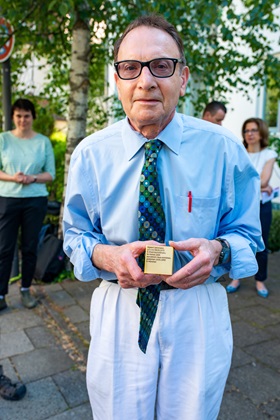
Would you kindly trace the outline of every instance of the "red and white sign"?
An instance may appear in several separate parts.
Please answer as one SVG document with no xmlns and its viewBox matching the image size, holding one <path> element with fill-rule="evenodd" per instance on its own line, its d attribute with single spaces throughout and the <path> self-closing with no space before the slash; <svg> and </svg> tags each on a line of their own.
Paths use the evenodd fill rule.
<svg viewBox="0 0 280 420">
<path fill-rule="evenodd" d="M 12 52 L 14 44 L 15 38 L 13 34 L 13 28 L 9 22 L 5 18 L 1 17 L 0 18 L 0 63 L 5 62 L 10 56 Z M 4 41 L 6 44 L 2 45 Z"/>
</svg>

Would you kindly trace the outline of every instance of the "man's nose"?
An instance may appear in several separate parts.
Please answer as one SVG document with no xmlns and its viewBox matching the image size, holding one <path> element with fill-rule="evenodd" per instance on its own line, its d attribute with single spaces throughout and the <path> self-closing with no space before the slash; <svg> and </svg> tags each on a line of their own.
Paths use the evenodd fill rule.
<svg viewBox="0 0 280 420">
<path fill-rule="evenodd" d="M 138 84 L 144 88 L 145 88 L 157 85 L 156 84 L 155 78 L 152 74 L 150 70 L 147 66 L 142 67 L 142 71 L 138 79 Z"/>
</svg>

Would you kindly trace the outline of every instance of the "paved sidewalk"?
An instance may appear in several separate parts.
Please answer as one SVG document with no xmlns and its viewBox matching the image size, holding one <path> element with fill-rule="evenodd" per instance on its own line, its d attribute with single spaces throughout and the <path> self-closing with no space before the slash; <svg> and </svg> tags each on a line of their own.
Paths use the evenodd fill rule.
<svg viewBox="0 0 280 420">
<path fill-rule="evenodd" d="M 0 420 L 77 420 L 92 420 L 92 416 L 85 384 L 85 370 L 89 339 L 89 311 L 91 295 L 98 281 L 87 283 L 67 280 L 60 284 L 42 285 L 34 285 L 33 290 L 40 299 L 41 304 L 33 310 L 24 309 L 20 302 L 18 284 L 12 284 L 8 297 L 9 309 L 0 312 L 0 364 L 3 364 L 5 374 L 15 381 L 21 379 L 27 386 L 27 393 L 24 399 L 18 402 L 11 402 L 0 399 Z M 270 278 L 268 286 L 271 293 L 268 299 L 261 299 L 256 295 L 253 279 L 244 280 L 239 292 L 229 296 L 229 302 L 234 334 L 234 350 L 233 361 L 220 413 L 219 420 L 239 420 L 280 419 L 280 252 L 269 255 L 269 268 Z M 229 283 L 226 278 L 222 285 Z"/>
</svg>

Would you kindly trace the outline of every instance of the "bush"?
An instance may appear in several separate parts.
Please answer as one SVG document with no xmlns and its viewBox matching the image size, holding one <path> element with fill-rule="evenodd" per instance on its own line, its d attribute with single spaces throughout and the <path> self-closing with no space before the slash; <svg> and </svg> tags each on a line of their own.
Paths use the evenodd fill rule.
<svg viewBox="0 0 280 420">
<path fill-rule="evenodd" d="M 272 213 L 273 215 L 269 238 L 268 247 L 272 252 L 279 251 L 280 249 L 280 211 L 278 210 L 273 210 Z"/>
<path fill-rule="evenodd" d="M 64 170 L 65 164 L 66 142 L 66 135 L 60 132 L 54 132 L 50 137 L 51 142 L 53 147 L 55 157 L 56 177 L 54 181 L 48 184 L 49 200 L 52 201 L 62 202 L 64 183 Z"/>
<path fill-rule="evenodd" d="M 269 146 L 277 152 L 278 156 L 276 159 L 277 164 L 280 166 L 280 134 L 272 133 L 271 132 L 269 139 Z"/>
</svg>

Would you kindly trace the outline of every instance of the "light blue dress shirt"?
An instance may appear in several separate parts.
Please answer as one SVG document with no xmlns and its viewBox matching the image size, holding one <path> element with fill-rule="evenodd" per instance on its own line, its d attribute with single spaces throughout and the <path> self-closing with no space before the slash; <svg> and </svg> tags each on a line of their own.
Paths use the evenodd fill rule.
<svg viewBox="0 0 280 420">
<path fill-rule="evenodd" d="M 231 278 L 243 278 L 255 274 L 258 269 L 254 253 L 263 249 L 259 216 L 259 206 L 260 192 L 259 177 L 253 166 L 243 145 L 227 129 L 202 120 L 176 113 L 173 119 L 157 137 L 164 143 L 158 158 L 158 169 L 161 193 L 166 219 L 166 244 L 170 240 L 179 241 L 191 238 L 202 238 L 213 239 L 218 236 L 227 239 L 231 246 L 231 263 L 214 267 L 206 283 L 211 283 L 228 271 Z M 98 278 L 108 280 L 117 278 L 115 274 L 98 269 L 92 265 L 91 257 L 96 244 L 122 245 L 138 240 L 138 219 L 139 181 L 144 159 L 144 150 L 143 146 L 147 139 L 132 129 L 127 118 L 85 138 L 77 147 L 72 155 L 68 180 L 64 214 L 64 249 L 74 266 L 74 274 L 79 280 L 88 281 Z M 186 264 L 193 257 L 187 252 L 175 252 L 174 272 Z M 190 210 L 188 197 L 190 190 L 192 195 L 192 205 Z"/>
</svg>

